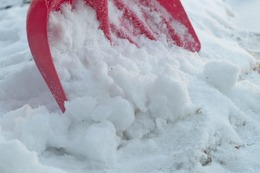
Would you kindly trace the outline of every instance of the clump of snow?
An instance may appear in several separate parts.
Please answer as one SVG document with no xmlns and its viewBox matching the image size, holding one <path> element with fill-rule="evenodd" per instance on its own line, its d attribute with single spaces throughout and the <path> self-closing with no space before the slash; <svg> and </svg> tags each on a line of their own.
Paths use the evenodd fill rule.
<svg viewBox="0 0 260 173">
<path fill-rule="evenodd" d="M 87 97 L 83 97 L 77 98 L 72 102 L 67 102 L 66 105 L 67 109 L 66 114 L 70 117 L 77 121 L 91 120 L 91 114 L 93 111 L 93 110 L 97 105 L 97 101 L 95 98 L 86 96 Z M 81 109 L 77 109 L 80 107 L 81 107 Z"/>
<path fill-rule="evenodd" d="M 220 61 L 212 61 L 208 63 L 207 63 L 204 68 L 204 75 L 206 79 L 207 82 L 212 85 L 218 89 L 225 91 L 231 89 L 236 83 L 238 79 L 240 72 L 240 68 L 237 66 L 228 62 Z"/>
<path fill-rule="evenodd" d="M 164 73 L 160 75 L 159 75 L 155 82 L 155 83 L 149 96 L 150 98 L 150 105 L 149 105 L 151 113 L 154 118 L 160 118 L 171 121 L 173 122 L 182 117 L 185 110 L 186 109 L 187 109 L 190 102 L 189 94 L 187 88 L 187 84 L 184 82 L 178 79 L 176 79 L 176 76 L 167 74 L 168 73 Z"/>
<path fill-rule="evenodd" d="M 92 119 L 97 122 L 105 120 L 108 120 L 112 122 L 117 130 L 118 131 L 123 131 L 127 129 L 132 123 L 133 122 L 135 117 L 134 112 L 134 110 L 131 104 L 127 101 L 119 97 L 115 97 L 105 101 L 107 102 L 98 106 L 91 115 Z"/>
<path fill-rule="evenodd" d="M 66 151 L 75 155 L 99 162 L 104 164 L 112 164 L 116 162 L 116 153 L 119 142 L 119 138 L 116 134 L 115 126 L 110 122 L 104 120 L 99 122 L 90 124 L 89 122 L 82 120 L 74 119 L 74 117 L 69 117 L 69 112 L 65 118 L 57 114 L 50 114 L 45 108 L 41 108 L 33 110 L 28 106 L 25 106 L 14 112 L 10 112 L 4 115 L 0 122 L 3 130 L 11 136 L 18 138 L 31 150 L 39 153 L 51 148 L 64 148 Z M 25 115 L 22 117 L 18 115 Z"/>
<path fill-rule="evenodd" d="M 65 171 L 60 170 L 62 169 L 54 168 L 49 166 L 45 166 L 40 163 L 36 152 L 29 151 L 20 141 L 16 140 L 9 141 L 1 140 L 1 137 L 0 139 L 0 151 L 1 155 L 0 160 L 0 172 L 5 173 L 29 173 L 33 172 L 44 173 L 48 172 L 49 173 L 65 173 Z"/>
<path fill-rule="evenodd" d="M 70 132 L 69 139 L 71 141 L 66 148 L 67 151 L 71 153 L 76 154 L 80 156 L 86 157 L 90 162 L 97 161 L 101 164 L 105 164 L 109 166 L 111 164 L 115 164 L 117 158 L 117 154 L 116 154 L 119 141 L 119 139 L 116 135 L 116 133 L 115 128 L 111 122 L 106 121 L 102 121 L 102 122 L 90 125 L 87 129 L 85 127 L 84 129 L 84 124 L 79 124 Z"/>
</svg>

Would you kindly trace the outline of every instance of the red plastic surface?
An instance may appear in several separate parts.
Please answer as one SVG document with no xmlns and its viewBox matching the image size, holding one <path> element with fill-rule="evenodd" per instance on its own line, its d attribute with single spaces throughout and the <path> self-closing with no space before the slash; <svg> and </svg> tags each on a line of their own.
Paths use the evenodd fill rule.
<svg viewBox="0 0 260 173">
<path fill-rule="evenodd" d="M 200 51 L 201 47 L 200 41 L 199 40 L 196 34 L 188 17 L 180 1 L 181 0 L 157 0 L 167 11 L 173 18 L 183 24 L 188 29 L 188 33 L 191 34 L 191 35 L 194 40 L 194 41 L 185 40 L 184 42 L 176 41 L 176 44 L 179 46 L 189 50 L 193 52 L 198 51 Z M 172 28 L 171 34 L 174 40 L 174 28 Z"/>
<path fill-rule="evenodd" d="M 49 5 L 46 0 L 33 0 L 28 12 L 27 19 L 27 34 L 29 45 L 32 55 L 39 70 L 44 79 L 53 95 L 60 108 L 64 112 L 65 110 L 64 103 L 67 99 L 56 71 L 52 58 L 48 41 L 47 29 L 48 23 L 47 25 L 49 13 Z"/>
<path fill-rule="evenodd" d="M 123 15 L 121 19 L 121 25 L 117 26 L 109 22 L 108 7 L 108 0 L 85 0 L 87 4 L 95 9 L 99 23 L 100 21 L 100 29 L 102 29 L 106 37 L 111 41 L 111 33 L 112 33 L 121 38 L 128 39 L 130 43 L 132 43 L 138 46 L 136 39 L 139 35 L 143 35 L 152 40 L 156 40 L 158 34 L 166 34 L 175 44 L 193 52 L 195 51 L 199 51 L 201 46 L 198 38 L 180 1 L 181 0 L 138 0 L 132 1 L 140 4 L 141 11 L 148 8 L 157 13 L 161 13 L 160 9 L 157 9 L 157 6 L 154 6 L 153 2 L 158 2 L 162 8 L 167 11 L 168 15 L 185 26 L 192 39 L 188 38 L 181 38 L 175 31 L 171 24 L 171 19 L 164 17 L 164 13 L 160 14 L 161 18 L 167 29 L 167 31 L 160 31 L 161 27 L 150 27 L 146 19 L 149 20 L 149 12 L 143 12 L 143 18 L 138 17 L 130 6 L 126 5 L 123 0 L 113 0 L 114 5 L 120 10 L 123 11 Z M 48 41 L 48 20 L 50 12 L 60 10 L 61 4 L 66 3 L 73 4 L 74 0 L 33 0 L 28 12 L 27 19 L 27 35 L 30 49 L 36 64 L 43 77 L 60 108 L 64 113 L 65 109 L 64 103 L 67 99 L 54 65 L 53 62 Z M 127 20 L 138 32 L 128 30 L 127 25 L 123 24 Z M 154 25 L 160 25 L 160 23 Z"/>
<path fill-rule="evenodd" d="M 30 6 L 27 16 L 27 34 L 29 46 L 33 57 L 36 64 L 47 85 L 56 101 L 62 112 L 65 112 L 65 108 L 64 103 L 67 99 L 54 65 L 49 45 L 48 38 L 48 21 L 49 13 L 53 10 L 59 10 L 61 4 L 66 3 L 73 3 L 73 0 L 33 0 Z M 110 30 L 108 22 L 107 0 L 101 0 L 97 1 L 93 0 L 89 0 L 88 2 L 97 12 L 97 16 L 100 23 L 100 27 L 104 32 L 107 38 L 110 39 Z"/>
</svg>

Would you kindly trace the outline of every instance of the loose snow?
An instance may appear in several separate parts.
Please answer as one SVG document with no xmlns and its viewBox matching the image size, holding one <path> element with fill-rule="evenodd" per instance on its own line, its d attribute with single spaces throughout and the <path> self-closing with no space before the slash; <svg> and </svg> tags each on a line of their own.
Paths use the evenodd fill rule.
<svg viewBox="0 0 260 173">
<path fill-rule="evenodd" d="M 256 21 L 260 16 L 258 0 L 251 0 L 246 2 L 231 0 L 199 0 L 195 1 L 181 0 L 202 43 L 202 50 L 198 53 L 192 53 L 176 46 L 169 46 L 166 42 L 152 41 L 140 37 L 141 46 L 138 48 L 127 41 L 118 39 L 112 45 L 98 28 L 95 13 L 91 8 L 84 5 L 82 1 L 77 1 L 75 8 L 65 4 L 59 12 L 52 12 L 49 21 L 49 39 L 55 65 L 69 100 L 65 105 L 67 110 L 62 115 L 34 63 L 27 44 L 25 25 L 27 6 L 17 6 L 0 11 L 0 173 L 104 173 L 144 173 L 148 172 L 155 173 L 209 173 L 243 173 L 247 172 L 256 173 L 260 171 L 260 29 L 260 23 Z"/>
</svg>

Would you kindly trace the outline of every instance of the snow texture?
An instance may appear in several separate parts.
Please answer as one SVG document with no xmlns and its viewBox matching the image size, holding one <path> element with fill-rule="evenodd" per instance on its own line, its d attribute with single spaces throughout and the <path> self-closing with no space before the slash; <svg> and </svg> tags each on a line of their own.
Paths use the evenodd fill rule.
<svg viewBox="0 0 260 173">
<path fill-rule="evenodd" d="M 117 39 L 113 45 L 105 37 L 98 24 L 94 10 L 78 0 L 73 8 L 67 4 L 61 7 L 61 11 L 51 13 L 48 27 L 49 40 L 55 65 L 69 101 L 65 103 L 66 112 L 62 114 L 42 78 L 35 64 L 28 48 L 25 28 L 27 5 L 0 10 L 0 173 L 134 173 L 199 173 L 246 173 L 258 173 L 260 169 L 259 159 L 260 154 L 260 24 L 256 20 L 260 15 L 258 8 L 260 4 L 257 0 L 242 2 L 234 0 L 199 0 L 195 1 L 181 0 L 202 43 L 202 50 L 198 53 L 192 53 L 163 41 L 153 41 L 140 37 L 141 46 L 139 48 L 125 40 Z M 116 22 L 116 15 L 111 18 Z M 115 10 L 111 15 L 119 13 Z M 114 10 L 110 3 L 110 9 Z"/>
</svg>

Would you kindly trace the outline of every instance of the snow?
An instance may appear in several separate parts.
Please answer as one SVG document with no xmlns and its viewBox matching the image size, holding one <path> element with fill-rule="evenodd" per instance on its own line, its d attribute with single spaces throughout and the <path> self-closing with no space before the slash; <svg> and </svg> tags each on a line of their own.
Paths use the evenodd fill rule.
<svg viewBox="0 0 260 173">
<path fill-rule="evenodd" d="M 67 4 L 62 9 L 62 13 L 54 12 L 50 15 L 49 28 L 49 36 L 54 62 L 69 100 L 65 105 L 67 110 L 62 115 L 34 63 L 27 44 L 25 28 L 26 13 L 29 6 L 17 6 L 0 11 L 0 173 L 30 173 L 34 172 L 61 173 L 105 172 L 110 173 L 144 173 L 148 172 L 161 173 L 219 172 L 228 173 L 258 173 L 260 169 L 260 78 L 259 74 L 260 54 L 260 24 L 256 19 L 260 17 L 258 0 L 243 1 L 227 0 L 201 0 L 195 1 L 181 0 L 202 43 L 202 50 L 198 53 L 192 53 L 175 46 L 169 46 L 163 42 L 156 42 L 141 38 L 142 46 L 138 48 L 125 40 L 116 40 L 116 45 L 111 45 L 100 30 L 93 10 L 79 2 L 73 10 Z"/>
<path fill-rule="evenodd" d="M 204 75 L 206 79 L 207 82 L 212 85 L 218 89 L 223 90 L 221 91 L 229 90 L 233 87 L 234 87 L 237 81 L 240 74 L 240 70 L 238 66 L 234 65 L 229 62 L 220 61 L 222 62 L 214 61 L 210 61 L 212 62 L 207 63 L 204 68 Z"/>
<path fill-rule="evenodd" d="M 0 146 L 0 151 L 1 155 L 0 160 L 0 169 L 2 173 L 10 172 L 21 173 L 25 172 L 52 173 L 63 173 L 65 172 L 59 169 L 46 166 L 44 166 L 40 163 L 36 152 L 32 152 L 27 149 L 21 142 L 16 140 L 11 140 L 13 141 L 1 141 Z"/>
</svg>

